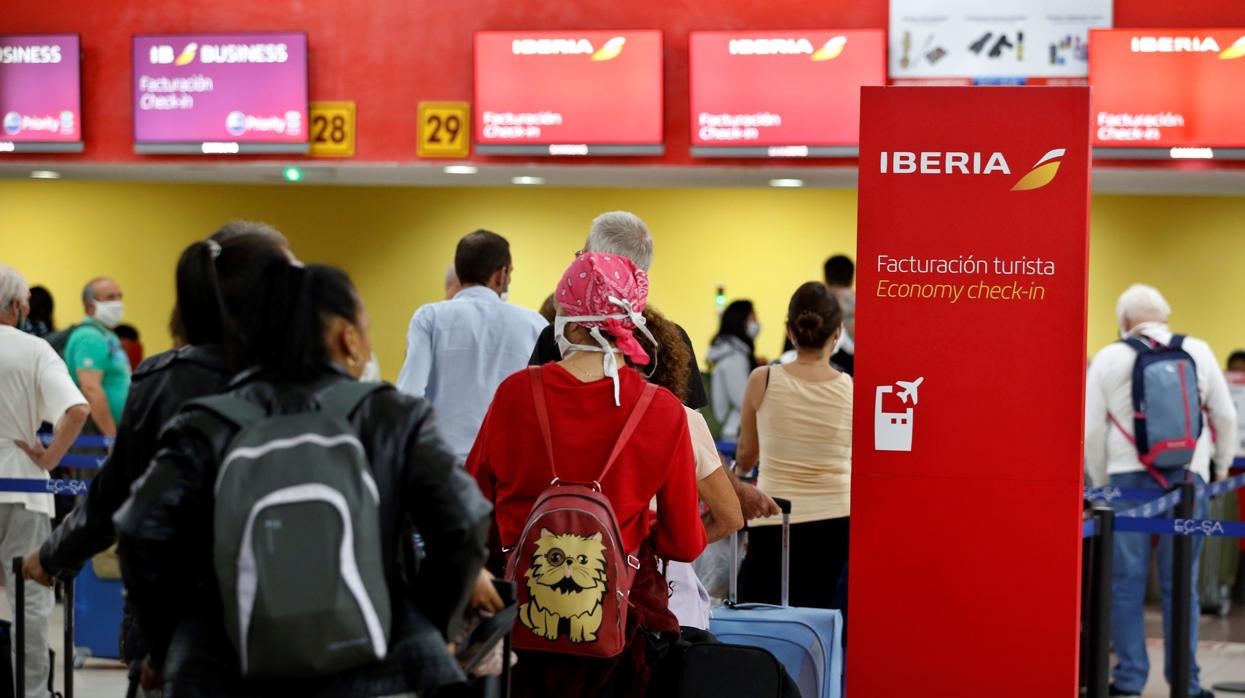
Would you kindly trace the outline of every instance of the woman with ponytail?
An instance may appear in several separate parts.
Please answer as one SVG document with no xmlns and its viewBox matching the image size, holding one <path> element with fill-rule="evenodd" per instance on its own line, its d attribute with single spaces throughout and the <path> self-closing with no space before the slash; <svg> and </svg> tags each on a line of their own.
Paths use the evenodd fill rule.
<svg viewBox="0 0 1245 698">
<path fill-rule="evenodd" d="M 339 269 L 276 259 L 259 267 L 242 314 L 240 359 L 247 368 L 233 379 L 219 402 L 188 404 L 165 426 L 154 461 L 117 517 L 119 550 L 128 593 L 151 648 L 151 672 L 162 674 L 164 689 L 179 698 L 287 696 L 338 698 L 428 695 L 465 679 L 447 646 L 447 638 L 457 637 L 468 602 L 496 612 L 502 605 L 487 579 L 487 594 L 477 589 L 491 509 L 440 436 L 428 403 L 381 384 L 360 391 L 355 384 L 370 358 L 369 316 L 349 277 Z M 314 462 L 321 471 L 342 464 L 329 453 L 334 446 L 358 444 L 363 450 L 379 516 L 378 530 L 357 529 L 354 548 L 379 556 L 381 573 L 370 580 L 383 583 L 389 609 L 373 605 L 370 654 L 360 660 L 357 642 L 335 643 L 331 651 L 352 651 L 355 658 L 322 674 L 290 670 L 261 679 L 245 677 L 238 646 L 231 642 L 213 544 L 222 515 L 215 498 L 226 460 L 251 450 L 249 467 L 266 467 L 259 452 L 279 451 L 304 436 L 308 467 Z M 259 577 L 255 618 L 269 599 L 283 599 L 292 605 L 324 602 L 322 597 L 308 598 L 308 590 L 350 586 L 344 571 L 345 582 L 313 576 L 283 587 L 288 577 Z M 258 448 L 230 450 L 234 437 L 247 427 L 271 428 L 274 423 L 297 424 L 302 419 L 303 436 L 266 441 Z M 340 409 L 350 432 L 326 435 L 313 430 L 328 420 L 308 414 Z M 327 528 L 303 532 L 309 546 L 326 545 Z M 408 555 L 412 530 L 424 541 L 418 564 Z M 375 559 L 356 554 L 358 569 L 375 569 Z M 272 493 L 317 486 L 311 481 Z M 315 639 L 290 638 L 300 649 Z M 273 522 L 265 521 L 270 542 Z M 241 592 L 230 601 L 241 606 Z"/>
<path fill-rule="evenodd" d="M 185 346 L 147 358 L 135 371 L 112 451 L 92 481 L 87 494 L 37 551 L 27 556 L 24 567 L 27 578 L 49 585 L 54 577 L 72 578 L 91 557 L 108 549 L 115 541 L 113 516 L 129 495 L 132 484 L 146 469 L 156 451 L 157 436 L 163 426 L 186 401 L 222 391 L 235 369 L 227 346 L 237 339 L 236 316 L 249 299 L 255 270 L 267 260 L 285 260 L 289 254 L 284 237 L 269 226 L 236 221 L 206 240 L 191 244 L 180 256 L 176 270 L 176 303 L 174 314 Z M 136 667 L 131 679 L 148 651 L 127 608 L 122 634 L 121 656 Z"/>
<path fill-rule="evenodd" d="M 790 299 L 786 322 L 787 333 L 798 353 L 794 363 L 756 368 L 751 374 L 745 391 L 737 456 L 737 469 L 743 472 L 760 465 L 758 487 L 768 495 L 792 501 L 790 555 L 800 563 L 791 568 L 790 601 L 793 606 L 832 608 L 837 582 L 847 562 L 851 466 L 852 377 L 830 367 L 829 358 L 842 331 L 843 313 L 834 295 L 821 282 L 807 282 Z M 774 517 L 749 522 L 749 549 L 739 574 L 739 597 L 744 602 L 779 603 L 781 542 L 780 520 Z"/>
</svg>

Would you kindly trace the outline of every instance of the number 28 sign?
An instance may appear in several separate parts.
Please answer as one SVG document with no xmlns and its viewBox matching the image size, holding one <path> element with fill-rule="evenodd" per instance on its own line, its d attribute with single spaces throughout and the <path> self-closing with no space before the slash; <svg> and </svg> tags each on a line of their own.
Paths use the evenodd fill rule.
<svg viewBox="0 0 1245 698">
<path fill-rule="evenodd" d="M 419 131 L 418 152 L 419 157 L 434 157 L 463 158 L 469 156 L 470 108 L 468 102 L 420 102 L 418 110 Z"/>
<path fill-rule="evenodd" d="M 309 154 L 314 157 L 352 157 L 355 153 L 356 127 L 356 106 L 354 102 L 346 101 L 316 101 L 309 104 L 310 142 Z"/>
</svg>

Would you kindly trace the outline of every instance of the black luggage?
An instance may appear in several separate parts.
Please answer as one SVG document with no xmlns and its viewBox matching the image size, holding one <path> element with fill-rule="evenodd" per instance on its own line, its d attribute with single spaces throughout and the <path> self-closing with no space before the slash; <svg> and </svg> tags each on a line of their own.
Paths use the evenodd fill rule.
<svg viewBox="0 0 1245 698">
<path fill-rule="evenodd" d="M 747 696 L 751 698 L 799 698 L 799 691 L 773 654 L 761 648 L 710 642 L 692 644 L 681 642 L 668 661 L 668 669 L 655 677 L 655 683 L 660 681 L 654 692 L 658 695 L 673 698 L 721 698 L 725 696 Z"/>
</svg>

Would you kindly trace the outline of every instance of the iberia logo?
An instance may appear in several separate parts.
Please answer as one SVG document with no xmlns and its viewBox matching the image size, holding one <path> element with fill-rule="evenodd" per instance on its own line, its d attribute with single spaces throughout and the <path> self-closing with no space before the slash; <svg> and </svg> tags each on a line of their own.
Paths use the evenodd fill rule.
<svg viewBox="0 0 1245 698">
<path fill-rule="evenodd" d="M 840 35 L 832 38 L 813 54 L 811 58 L 812 61 L 826 61 L 835 59 L 842 53 L 847 42 L 846 37 Z"/>
<path fill-rule="evenodd" d="M 1219 54 L 1219 60 L 1228 60 L 1237 59 L 1245 56 L 1245 36 L 1241 36 L 1231 45 Z"/>
<path fill-rule="evenodd" d="M 1059 159 L 1065 155 L 1066 149 L 1058 148 L 1049 151 L 1037 161 L 1031 170 L 1026 174 L 1012 187 L 1010 191 L 1026 191 L 1045 187 L 1054 179 L 1059 169 L 1060 163 Z"/>
<path fill-rule="evenodd" d="M 180 54 L 176 59 L 174 65 L 179 66 L 184 66 L 189 64 L 194 61 L 198 48 L 197 43 L 192 42 L 184 48 Z"/>
<path fill-rule="evenodd" d="M 592 54 L 591 60 L 595 62 L 612 60 L 618 57 L 622 52 L 626 42 L 626 38 L 622 36 L 615 36 L 607 41 L 601 48 Z"/>
</svg>

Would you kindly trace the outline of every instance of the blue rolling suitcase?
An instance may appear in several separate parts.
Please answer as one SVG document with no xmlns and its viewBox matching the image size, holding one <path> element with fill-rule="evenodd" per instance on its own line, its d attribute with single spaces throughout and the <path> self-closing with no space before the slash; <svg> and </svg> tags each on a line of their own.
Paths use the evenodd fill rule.
<svg viewBox="0 0 1245 698">
<path fill-rule="evenodd" d="M 74 639 L 74 647 L 83 662 L 86 657 L 120 659 L 119 643 L 123 612 L 123 584 L 121 580 L 102 579 L 95 574 L 94 560 L 85 565 L 77 578 L 74 611 L 77 617 Z"/>
<path fill-rule="evenodd" d="M 790 502 L 776 499 L 783 513 L 782 582 L 782 606 L 737 603 L 737 577 L 731 576 L 728 604 L 713 610 L 709 631 L 722 642 L 759 647 L 771 652 L 784 667 L 798 686 L 803 698 L 840 698 L 842 690 L 843 651 L 841 641 L 843 621 L 840 611 L 830 609 L 794 608 L 789 606 L 790 522 Z M 827 580 L 827 584 L 833 584 L 836 580 Z M 734 570 L 739 567 L 732 561 Z"/>
</svg>

